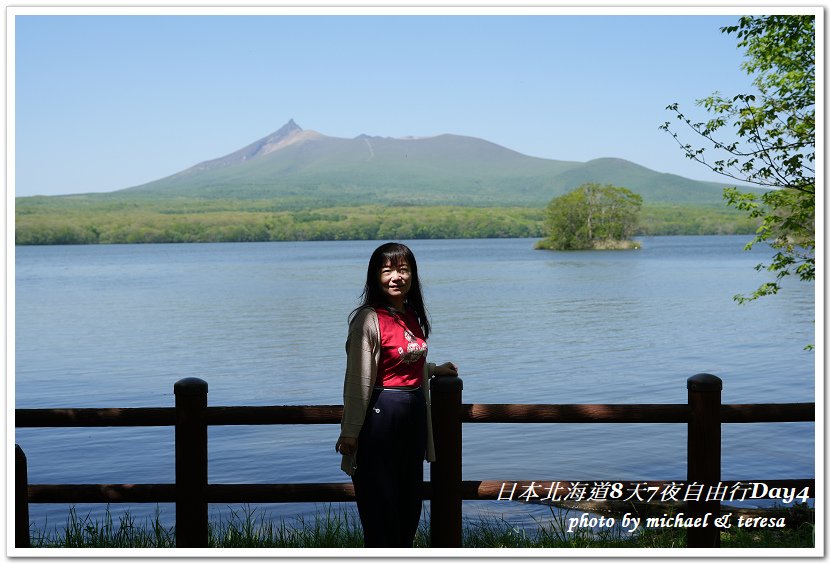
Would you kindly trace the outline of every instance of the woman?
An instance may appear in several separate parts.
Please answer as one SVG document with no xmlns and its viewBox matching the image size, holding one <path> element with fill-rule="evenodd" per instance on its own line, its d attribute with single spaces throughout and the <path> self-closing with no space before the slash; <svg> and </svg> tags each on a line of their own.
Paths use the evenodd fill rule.
<svg viewBox="0 0 830 563">
<path fill-rule="evenodd" d="M 457 376 L 457 367 L 449 362 L 438 366 L 426 363 L 427 343 L 430 327 L 425 308 L 414 255 L 407 246 L 397 243 L 386 243 L 375 250 L 370 259 L 361 304 L 350 316 L 344 389 L 344 408 L 340 434 L 335 450 L 343 455 L 341 468 L 352 477 L 366 547 L 412 547 L 420 516 L 422 500 L 423 460 L 433 458 L 428 395 L 428 379 L 434 376 Z"/>
</svg>

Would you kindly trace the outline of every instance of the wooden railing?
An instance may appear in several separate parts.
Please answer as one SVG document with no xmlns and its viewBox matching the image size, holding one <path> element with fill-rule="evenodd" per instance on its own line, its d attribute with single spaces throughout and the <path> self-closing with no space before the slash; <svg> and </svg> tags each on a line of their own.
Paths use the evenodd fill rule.
<svg viewBox="0 0 830 563">
<path fill-rule="evenodd" d="M 54 409 L 15 409 L 15 427 L 60 427 L 175 426 L 175 484 L 28 484 L 26 454 L 16 444 L 15 495 L 15 547 L 30 547 L 28 503 L 176 503 L 176 547 L 207 547 L 208 538 L 208 503 L 338 502 L 355 500 L 351 483 L 278 484 L 209 484 L 207 476 L 208 425 L 340 424 L 342 405 L 314 406 L 207 407 L 208 383 L 196 378 L 186 378 L 174 384 L 175 408 Z M 514 483 L 520 487 L 532 487 L 535 481 L 506 480 L 462 481 L 462 423 L 682 423 L 688 425 L 687 482 L 707 486 L 735 484 L 720 480 L 721 423 L 784 422 L 807 422 L 815 420 L 815 403 L 722 405 L 720 401 L 722 380 L 710 374 L 700 374 L 687 379 L 688 404 L 587 404 L 563 405 L 541 404 L 461 404 L 462 380 L 451 376 L 432 379 L 431 392 L 436 461 L 432 463 L 429 482 L 424 483 L 424 498 L 431 502 L 430 532 L 432 547 L 460 547 L 462 538 L 461 500 L 496 500 L 504 497 L 504 483 Z M 686 528 L 688 547 L 719 547 L 720 531 L 710 523 L 706 526 Z M 720 513 L 720 500 L 687 500 L 684 513 L 691 518 Z M 769 480 L 770 486 L 808 488 L 814 498 L 815 479 Z M 614 481 L 629 486 L 662 486 L 666 481 Z M 564 494 L 580 482 L 556 482 Z"/>
</svg>

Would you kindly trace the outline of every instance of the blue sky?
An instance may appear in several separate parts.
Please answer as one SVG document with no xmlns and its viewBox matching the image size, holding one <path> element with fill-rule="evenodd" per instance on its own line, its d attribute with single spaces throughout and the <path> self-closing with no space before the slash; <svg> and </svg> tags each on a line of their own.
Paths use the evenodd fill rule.
<svg viewBox="0 0 830 563">
<path fill-rule="evenodd" d="M 673 116 L 664 108 L 673 101 L 703 117 L 693 102 L 716 91 L 728 94 L 750 91 L 752 82 L 739 67 L 743 59 L 733 35 L 722 34 L 718 28 L 737 22 L 738 15 L 708 15 L 702 10 L 694 15 L 462 15 L 458 16 L 130 15 L 17 15 L 15 22 L 15 189 L 18 196 L 110 191 L 134 186 L 175 173 L 202 161 L 222 156 L 272 132 L 292 118 L 302 127 L 331 136 L 426 136 L 449 133 L 479 137 L 529 155 L 560 160 L 586 161 L 598 157 L 620 157 L 659 171 L 708 180 L 719 178 L 685 157 L 672 138 L 657 127 Z"/>
</svg>

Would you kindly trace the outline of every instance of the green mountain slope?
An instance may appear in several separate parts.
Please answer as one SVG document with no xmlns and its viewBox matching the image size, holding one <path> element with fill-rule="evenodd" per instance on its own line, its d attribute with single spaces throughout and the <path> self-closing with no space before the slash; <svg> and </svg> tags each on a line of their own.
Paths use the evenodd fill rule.
<svg viewBox="0 0 830 563">
<path fill-rule="evenodd" d="M 602 184 L 612 184 L 629 188 L 643 196 L 646 201 L 655 202 L 688 203 L 721 203 L 724 185 L 712 182 L 702 182 L 667 173 L 660 173 L 622 159 L 612 158 L 600 158 L 578 165 L 558 175 L 555 180 L 560 185 L 569 185 L 578 186 L 587 182 L 596 182 Z"/>
<path fill-rule="evenodd" d="M 722 202 L 722 185 L 691 180 L 674 175 L 658 173 L 625 160 L 608 158 L 583 163 L 530 157 L 480 139 L 449 134 L 425 138 L 391 138 L 362 135 L 352 139 L 328 137 L 317 132 L 304 130 L 291 120 L 278 131 L 224 157 L 207 161 L 174 175 L 139 186 L 108 193 L 105 197 L 121 199 L 154 199 L 183 198 L 241 200 L 285 200 L 301 206 L 325 206 L 358 204 L 463 205 L 483 206 L 498 205 L 544 205 L 551 199 L 589 181 L 623 186 L 643 195 L 647 202 L 708 204 Z"/>
</svg>

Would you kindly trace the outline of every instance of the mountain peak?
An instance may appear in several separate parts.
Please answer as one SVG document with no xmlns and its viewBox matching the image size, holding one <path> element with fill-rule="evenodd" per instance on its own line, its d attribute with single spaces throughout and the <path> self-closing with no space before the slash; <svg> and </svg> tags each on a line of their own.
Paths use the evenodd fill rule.
<svg viewBox="0 0 830 563">
<path fill-rule="evenodd" d="M 269 145 L 273 145 L 285 142 L 298 134 L 303 132 L 303 129 L 291 118 L 286 124 L 276 131 L 241 150 L 256 147 L 260 149 L 264 148 Z M 248 156 L 256 156 L 255 154 Z"/>
<path fill-rule="evenodd" d="M 303 130 L 292 118 L 284 125 L 271 136 L 282 135 L 287 135 L 293 132 L 302 132 Z"/>
<path fill-rule="evenodd" d="M 219 158 L 203 162 L 183 172 L 186 173 L 202 171 L 224 167 L 245 162 L 258 157 L 271 153 L 303 139 L 315 136 L 313 131 L 304 131 L 292 118 L 278 130 L 235 152 Z"/>
</svg>

